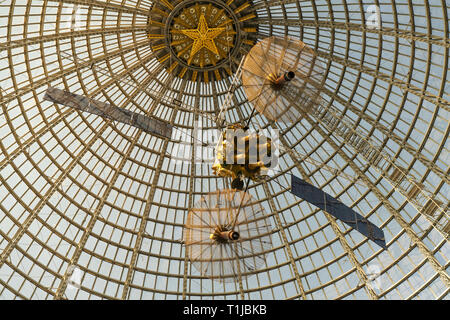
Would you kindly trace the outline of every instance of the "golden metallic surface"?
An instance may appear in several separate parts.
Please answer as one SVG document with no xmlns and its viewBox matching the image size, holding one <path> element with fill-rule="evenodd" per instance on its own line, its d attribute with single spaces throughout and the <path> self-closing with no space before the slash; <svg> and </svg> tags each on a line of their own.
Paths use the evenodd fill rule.
<svg viewBox="0 0 450 320">
<path fill-rule="evenodd" d="M 242 138 L 246 143 L 244 147 L 241 151 L 239 147 L 234 145 L 234 141 L 227 141 L 227 130 L 240 130 L 244 129 L 241 125 L 237 124 L 228 127 L 222 134 L 221 140 L 218 145 L 216 151 L 214 164 L 212 166 L 212 170 L 215 175 L 222 177 L 229 177 L 233 179 L 240 177 L 245 178 L 249 178 L 253 181 L 263 181 L 267 175 L 268 169 L 265 165 L 264 162 L 259 159 L 259 155 L 264 148 L 269 154 L 272 150 L 271 141 L 268 137 L 267 142 L 263 145 L 257 143 L 255 153 L 257 152 L 258 158 L 256 162 L 250 162 L 251 158 L 248 141 L 251 139 L 259 140 L 260 135 L 248 132 L 250 134 Z M 233 155 L 234 159 L 227 159 L 227 150 L 234 150 Z M 244 164 L 237 163 L 239 162 L 244 162 Z"/>
<path fill-rule="evenodd" d="M 224 10 L 218 8 L 211 4 L 205 5 L 196 4 L 186 8 L 174 19 L 175 22 L 170 31 L 172 39 L 171 45 L 174 47 L 178 57 L 182 58 L 189 65 L 199 66 L 201 68 L 208 65 L 215 65 L 227 56 L 233 46 L 235 33 L 234 28 Z"/>
<path fill-rule="evenodd" d="M 225 79 L 233 74 L 237 69 L 242 56 L 256 43 L 258 28 L 255 24 L 257 16 L 252 9 L 253 0 L 240 0 L 224 2 L 217 0 L 206 0 L 199 2 L 188 0 L 176 0 L 170 1 L 152 3 L 148 16 L 147 23 L 148 27 L 147 34 L 150 40 L 150 46 L 156 54 L 156 58 L 164 67 L 177 77 L 201 81 L 205 83 Z M 179 63 L 174 65 L 174 60 Z M 167 53 L 171 56 L 166 58 Z"/>
<path fill-rule="evenodd" d="M 180 31 L 191 39 L 194 40 L 188 62 L 188 64 L 191 64 L 192 60 L 197 53 L 203 48 L 207 49 L 217 56 L 219 53 L 214 40 L 218 36 L 225 31 L 225 28 L 209 28 L 206 21 L 205 17 L 202 13 L 197 29 L 185 29 Z M 202 67 L 204 63 L 202 60 L 200 64 Z"/>
</svg>

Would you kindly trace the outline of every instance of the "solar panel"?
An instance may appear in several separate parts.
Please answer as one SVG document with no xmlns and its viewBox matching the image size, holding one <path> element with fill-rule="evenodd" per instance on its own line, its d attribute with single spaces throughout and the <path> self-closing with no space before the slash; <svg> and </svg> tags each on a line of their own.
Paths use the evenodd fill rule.
<svg viewBox="0 0 450 320">
<path fill-rule="evenodd" d="M 43 99 L 45 100 L 60 104 L 107 118 L 116 121 L 128 124 L 143 130 L 148 133 L 155 134 L 164 137 L 170 138 L 172 133 L 172 127 L 171 125 L 160 120 L 156 119 L 124 109 L 99 101 L 75 94 L 60 89 L 49 87 Z"/>
<path fill-rule="evenodd" d="M 387 249 L 383 231 L 375 225 L 359 214 L 339 201 L 323 191 L 299 178 L 292 175 L 291 182 L 291 193 L 307 201 L 317 207 L 327 212 L 348 225 L 366 237 L 373 241 L 382 248 Z"/>
</svg>

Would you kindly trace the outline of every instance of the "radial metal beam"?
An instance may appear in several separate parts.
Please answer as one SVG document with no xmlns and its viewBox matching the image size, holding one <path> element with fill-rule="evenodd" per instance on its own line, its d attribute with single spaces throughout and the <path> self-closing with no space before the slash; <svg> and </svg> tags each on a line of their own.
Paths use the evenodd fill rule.
<svg viewBox="0 0 450 320">
<path fill-rule="evenodd" d="M 434 255 L 417 235 L 408 223 L 404 219 L 401 215 L 383 195 L 369 178 L 362 171 L 359 167 L 337 144 L 330 136 L 330 134 L 326 133 L 321 127 L 317 126 L 316 122 L 311 119 L 310 116 L 302 111 L 304 117 L 339 155 L 348 163 L 351 168 L 375 195 L 378 199 L 386 208 L 404 230 L 420 251 L 426 258 L 435 271 L 439 274 L 440 278 L 446 286 L 450 286 L 450 279 L 445 269 L 438 262 Z"/>
<path fill-rule="evenodd" d="M 417 41 L 450 48 L 450 39 L 436 35 L 436 36 L 409 30 L 404 30 L 382 26 L 378 28 L 373 28 L 360 24 L 348 22 L 326 21 L 321 20 L 317 21 L 316 20 L 294 19 L 281 19 L 259 18 L 260 19 L 253 20 L 248 23 L 258 25 L 265 24 L 270 25 L 293 26 L 317 28 L 342 30 L 349 31 L 356 31 L 364 33 L 371 33 L 389 37 L 400 38 L 412 41 Z"/>
<path fill-rule="evenodd" d="M 84 6 L 99 8 L 104 9 L 104 11 L 112 11 L 122 13 L 134 14 L 142 16 L 150 16 L 150 9 L 145 9 L 137 7 L 128 6 L 126 5 L 113 3 L 109 1 L 85 0 L 47 0 L 53 2 L 68 3 L 78 5 L 86 5 Z"/>
<path fill-rule="evenodd" d="M 64 297 L 65 291 L 67 287 L 69 279 L 72 274 L 70 270 L 72 266 L 77 266 L 79 258 L 97 220 L 112 189 L 120 174 L 120 173 L 128 159 L 134 147 L 136 142 L 139 138 L 141 134 L 141 130 L 138 130 L 137 134 L 136 134 L 124 155 L 120 163 L 116 168 L 112 177 L 112 178 L 108 184 L 105 192 L 102 196 L 100 201 L 98 205 L 92 214 L 92 216 L 82 236 L 73 256 L 70 261 L 69 266 L 66 271 L 61 282 L 56 291 L 54 298 L 57 299 L 61 299 Z M 111 120 L 108 120 L 108 126 L 111 122 Z"/>
<path fill-rule="evenodd" d="M 142 216 L 137 238 L 130 262 L 127 274 L 122 293 L 122 298 L 123 300 L 127 299 L 130 285 L 132 281 L 134 274 L 139 253 L 145 233 L 145 229 L 150 213 L 160 175 L 170 139 L 166 138 L 163 143 L 160 154 L 158 162 L 154 173 L 152 182 L 150 187 L 150 191 Z M 170 123 L 172 125 L 174 124 L 178 110 L 178 106 L 176 104 L 171 116 Z M 177 99 L 181 99 L 181 95 L 184 90 L 184 87 L 181 87 Z M 152 109 L 156 108 L 159 102 L 156 102 L 152 107 Z M 164 91 L 161 91 L 160 100 L 162 99 Z M 165 89 L 167 91 L 169 84 L 166 84 Z M 186 84 L 186 80 L 181 83 L 185 86 Z M 168 80 L 173 80 L 173 78 L 169 76 Z"/>
<path fill-rule="evenodd" d="M 49 200 L 51 196 L 61 185 L 64 180 L 73 168 L 80 162 L 84 155 L 98 138 L 109 125 L 109 120 L 101 129 L 102 131 L 98 131 L 94 137 L 87 144 L 77 156 L 69 165 L 66 169 L 65 172 L 60 175 L 46 194 L 32 211 L 20 228 L 16 233 L 0 255 L 0 269 L 10 255 L 12 251 L 28 229 L 31 224 L 42 209 Z M 0 170 L 13 161 L 20 153 L 37 140 L 68 115 L 75 111 L 70 109 L 62 114 L 51 123 L 54 125 L 45 127 L 24 144 L 13 152 L 12 155 L 7 153 L 0 141 L 0 146 L 3 152 L 9 156 L 0 165 Z M 109 80 L 105 85 L 98 88 L 90 95 L 95 96 L 103 90 L 115 82 L 115 80 Z M 131 68 L 123 72 L 118 76 L 124 76 L 142 64 L 142 61 Z M 0 183 L 5 184 L 4 180 L 0 175 Z M 4 110 L 5 114 L 7 115 L 6 111 Z M 7 117 L 9 123 L 11 122 Z"/>
<path fill-rule="evenodd" d="M 355 129 L 353 123 L 342 116 L 340 112 L 336 112 L 319 104 L 308 113 L 311 115 L 331 132 L 339 136 L 369 163 L 398 191 L 427 219 L 442 235 L 445 239 L 448 233 L 444 229 L 448 222 L 448 218 L 440 223 L 432 217 L 438 209 L 445 215 L 446 210 L 442 207 L 442 203 L 436 199 L 434 194 L 429 190 L 404 168 L 396 164 L 390 155 L 383 152 L 379 146 L 363 133 Z"/>
<path fill-rule="evenodd" d="M 450 179 L 449 175 L 432 161 L 431 161 L 422 153 L 417 151 L 406 139 L 399 136 L 393 131 L 394 129 L 390 129 L 381 124 L 380 122 L 373 118 L 365 112 L 364 112 L 359 108 L 355 106 L 347 99 L 343 97 L 337 93 L 312 81 L 309 81 L 310 84 L 321 90 L 321 92 L 325 94 L 338 102 L 348 109 L 356 114 L 364 120 L 394 141 L 406 151 L 419 161 L 426 167 L 438 176 L 445 182 L 450 183 Z"/>
<path fill-rule="evenodd" d="M 300 292 L 301 297 L 305 300 L 307 299 L 305 291 L 303 285 L 301 281 L 301 277 L 299 272 L 288 240 L 281 220 L 279 216 L 279 211 L 276 207 L 273 197 L 265 180 L 262 184 L 265 193 L 271 209 L 273 213 L 277 227 L 281 235 L 282 241 L 291 266 Z"/>
<path fill-rule="evenodd" d="M 197 150 L 196 149 L 197 144 L 193 139 L 197 136 L 195 130 L 193 130 L 194 134 L 193 133 L 191 148 L 192 152 L 191 157 L 191 164 L 189 180 L 188 210 L 186 214 L 184 223 L 186 223 L 187 216 L 190 211 L 194 205 L 194 183 L 196 167 L 195 163 L 196 155 Z M 187 252 L 187 248 L 185 245 L 184 256 L 183 281 L 183 286 L 182 299 L 187 300 L 188 277 L 189 267 L 189 261 Z M 198 120 L 198 116 L 197 112 L 199 108 L 200 98 L 199 99 L 200 91 L 200 83 L 199 85 L 200 78 L 197 79 L 196 95 L 196 99 L 194 105 L 194 114 L 195 112 L 194 121 L 194 127 L 197 120 Z M 184 236 L 185 229 L 183 229 L 183 234 Z M 187 80 L 183 81 L 187 83 Z"/>
<path fill-rule="evenodd" d="M 146 39 L 145 40 L 139 41 L 130 45 L 114 51 L 105 54 L 100 56 L 95 57 L 88 61 L 81 62 L 74 66 L 67 69 L 62 70 L 46 76 L 36 81 L 32 82 L 28 85 L 24 87 L 20 88 L 16 88 L 14 92 L 3 96 L 1 103 L 7 105 L 12 101 L 17 98 L 26 94 L 36 89 L 45 85 L 51 85 L 53 81 L 66 76 L 73 73 L 92 66 L 93 64 L 104 61 L 113 59 L 113 58 L 124 55 L 129 52 L 135 51 L 141 48 L 149 45 L 150 40 Z"/>
<path fill-rule="evenodd" d="M 144 32 L 148 30 L 148 25 L 130 25 L 132 26 L 112 27 L 96 29 L 89 29 L 77 31 L 73 31 L 65 32 L 54 34 L 31 37 L 19 40 L 13 40 L 5 42 L 0 42 L 0 51 L 5 50 L 12 49 L 29 46 L 37 44 L 41 44 L 47 42 L 65 40 L 63 39 L 81 38 L 85 37 L 101 35 L 101 36 L 113 34 L 131 33 L 138 32 Z"/>
<path fill-rule="evenodd" d="M 242 274 L 240 264 L 240 259 L 238 255 L 238 251 L 237 242 L 235 242 L 234 245 L 234 250 L 236 255 L 235 259 L 238 278 L 238 283 L 241 300 L 245 300 L 244 289 L 243 290 Z M 234 272 L 234 268 L 233 266 L 233 270 Z"/>
<path fill-rule="evenodd" d="M 217 95 L 217 90 L 216 83 L 217 82 L 213 81 L 211 83 L 212 94 L 214 111 L 214 115 L 215 115 L 214 119 L 218 119 L 220 114 L 220 108 L 219 101 Z"/>
<path fill-rule="evenodd" d="M 107 121 L 95 134 L 84 146 L 78 155 L 72 160 L 63 173 L 56 179 L 54 183 L 40 200 L 34 209 L 30 213 L 25 220 L 20 226 L 17 231 L 12 238 L 8 243 L 0 255 L 0 269 L 25 233 L 29 228 L 31 224 L 39 213 L 44 207 L 49 200 L 52 195 L 58 190 L 62 183 L 71 171 L 81 160 L 86 153 L 109 126 L 111 121 Z M 3 178 L 0 174 L 0 180 L 1 184 L 6 184 Z"/>
<path fill-rule="evenodd" d="M 337 224 L 336 219 L 328 213 L 324 211 L 324 214 L 329 222 L 331 227 L 335 233 L 339 240 L 339 241 L 347 256 L 356 270 L 359 278 L 364 284 L 368 284 L 368 278 L 357 258 L 344 235 Z M 303 179 L 308 183 L 313 184 L 311 179 L 297 158 L 284 137 L 280 135 L 279 139 L 282 145 L 299 171 Z M 376 300 L 378 299 L 378 296 L 370 286 L 364 285 L 370 298 Z"/>
<path fill-rule="evenodd" d="M 46 123 L 46 125 L 37 131 L 32 133 L 32 137 L 23 142 L 21 140 L 14 132 L 11 122 L 7 116 L 8 115 L 5 104 L 1 104 L 11 130 L 15 136 L 17 144 L 20 146 L 11 152 L 7 152 L 0 140 L 0 149 L 6 157 L 4 160 L 0 161 L 0 170 L 4 169 L 9 164 L 29 147 L 40 139 L 45 134 L 50 131 L 68 116 L 77 111 L 69 108 L 50 121 Z M 102 84 L 90 95 L 94 97 L 115 83 L 119 79 L 131 74 L 132 72 L 145 65 L 149 61 L 155 57 L 153 53 L 139 60 L 134 64 L 103 84 Z"/>
<path fill-rule="evenodd" d="M 226 78 L 225 82 L 229 88 L 226 95 L 225 99 L 222 105 L 219 107 L 217 96 L 217 90 L 216 85 L 213 81 L 212 85 L 213 99 L 215 111 L 215 121 L 218 128 L 222 127 L 225 121 L 225 113 L 230 105 L 232 101 L 236 104 L 236 98 L 234 95 L 238 82 L 239 84 L 240 77 L 239 75 L 241 71 L 242 64 L 245 58 L 243 57 L 237 71 L 233 76 L 232 81 L 229 80 L 229 78 Z M 241 300 L 245 300 L 245 297 L 241 271 L 238 254 L 237 253 L 237 247 L 235 251 L 236 255 L 236 263 L 237 271 L 238 287 L 240 295 Z M 237 111 L 238 115 L 242 122 L 243 120 L 243 116 L 241 111 L 238 108 Z"/>
<path fill-rule="evenodd" d="M 245 118 L 241 110 L 238 106 L 240 105 L 240 103 L 236 97 L 236 95 L 234 94 L 237 89 L 238 91 L 240 87 L 239 87 L 234 90 L 232 95 L 230 96 L 231 98 L 232 103 L 230 104 L 233 106 L 235 106 L 234 110 L 237 113 L 239 120 L 242 124 L 245 123 Z M 224 80 L 226 84 L 229 88 L 232 88 L 233 85 L 229 78 L 230 77 L 224 79 Z M 226 113 L 224 113 L 223 117 L 225 120 Z"/>
<path fill-rule="evenodd" d="M 450 111 L 450 102 L 442 97 L 443 91 L 441 95 L 436 95 L 414 85 L 414 84 L 398 79 L 394 78 L 394 75 L 390 75 L 371 68 L 363 65 L 362 62 L 358 63 L 347 58 L 343 58 L 320 50 L 316 50 L 317 56 L 318 56 L 327 60 L 332 61 L 341 65 L 358 71 L 362 73 L 367 74 L 373 77 L 378 80 L 380 80 L 389 84 L 395 86 L 404 91 L 412 94 L 433 104 L 443 109 L 443 110 Z"/>
<path fill-rule="evenodd" d="M 396 189 L 400 191 L 417 210 L 446 238 L 446 226 L 448 221 L 438 222 L 446 212 L 438 201 L 434 200 L 431 192 L 427 190 L 424 185 L 420 183 L 410 174 L 401 169 L 390 156 L 380 152 L 379 147 L 362 134 L 354 129 L 352 124 L 345 120 L 340 111 L 334 111 L 331 106 L 325 106 L 326 103 L 322 103 L 309 113 L 311 114 L 327 127 L 330 132 L 338 133 L 345 141 L 350 140 L 352 146 L 382 174 Z M 366 114 L 353 106 L 345 99 L 318 84 L 313 81 L 308 81 L 308 83 L 321 90 L 332 98 L 348 106 L 357 114 L 381 130 L 375 120 L 368 118 Z M 423 157 L 416 157 L 421 159 L 429 169 L 448 183 L 448 175 L 438 168 L 436 164 Z M 430 214 L 438 209 L 442 210 L 440 216 L 436 219 Z M 391 179 L 396 169 L 399 174 L 396 179 Z M 395 169 L 393 173 L 388 175 L 387 170 L 391 167 Z M 419 153 L 411 147 L 406 149 L 415 154 Z M 402 146 L 404 142 L 392 138 Z M 384 132 L 389 137 L 393 136 L 388 132 Z M 410 185 L 403 185 L 408 181 Z"/>
<path fill-rule="evenodd" d="M 280 214 L 276 208 L 275 203 L 271 194 L 269 190 L 266 181 L 262 185 L 264 189 L 270 205 L 273 212 L 275 212 L 275 220 L 278 225 L 286 252 L 289 258 L 290 264 L 294 273 L 294 275 L 300 291 L 300 294 L 305 301 L 306 299 L 306 294 L 301 281 L 301 278 L 290 247 L 288 242 L 287 237 L 278 214 Z M 239 108 L 235 108 L 241 123 L 244 123 L 244 117 L 241 110 Z M 240 104 L 237 100 L 235 95 L 233 93 L 232 97 L 233 105 L 237 106 Z M 227 78 L 225 80 L 227 85 L 230 86 L 232 85 L 231 81 Z"/>
<path fill-rule="evenodd" d="M 140 137 L 142 130 L 138 129 L 137 132 L 127 150 L 123 155 L 119 166 L 114 170 L 114 174 L 109 182 L 105 191 L 101 198 L 99 203 L 94 211 L 73 255 L 70 261 L 70 266 L 76 266 L 87 241 L 91 233 L 98 218 L 102 211 L 108 197 L 123 168 L 128 160 L 131 153 Z M 140 88 L 145 88 L 157 75 L 159 71 L 155 71 L 155 73 L 150 75 L 143 81 L 139 87 L 134 90 L 120 106 L 124 107 L 141 92 Z M 69 279 L 71 275 L 70 268 L 67 268 L 62 280 L 55 293 L 55 299 L 62 299 L 68 284 Z M 112 120 L 107 120 L 105 126 L 110 124 Z M 151 109 L 148 113 L 153 112 Z M 158 69 L 161 70 L 162 66 Z"/>
<path fill-rule="evenodd" d="M 296 108 L 310 124 L 350 166 L 354 171 L 363 181 L 371 191 L 375 194 L 378 199 L 387 209 L 405 231 L 411 239 L 417 246 L 427 259 L 430 264 L 439 275 L 443 282 L 448 286 L 450 285 L 450 279 L 446 272 L 445 268 L 442 267 L 432 253 L 412 229 L 410 225 L 405 221 L 401 215 L 393 206 L 382 194 L 374 184 L 353 161 L 337 144 L 331 137 L 334 132 L 327 133 L 312 119 L 308 113 L 307 113 L 288 96 L 284 97 L 289 99 L 292 106 Z"/>
</svg>

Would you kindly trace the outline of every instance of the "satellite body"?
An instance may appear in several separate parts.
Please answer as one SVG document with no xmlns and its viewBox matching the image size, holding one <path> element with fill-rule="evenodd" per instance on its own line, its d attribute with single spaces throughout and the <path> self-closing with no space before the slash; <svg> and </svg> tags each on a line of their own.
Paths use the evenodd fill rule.
<svg viewBox="0 0 450 320">
<path fill-rule="evenodd" d="M 237 179 L 242 180 L 244 177 L 249 178 L 253 181 L 263 181 L 267 175 L 269 169 L 273 163 L 272 150 L 272 140 L 256 132 L 252 132 L 240 124 L 235 124 L 227 127 L 223 132 L 219 140 L 216 150 L 216 158 L 212 167 L 214 174 L 223 177 L 231 177 L 237 184 Z"/>
</svg>

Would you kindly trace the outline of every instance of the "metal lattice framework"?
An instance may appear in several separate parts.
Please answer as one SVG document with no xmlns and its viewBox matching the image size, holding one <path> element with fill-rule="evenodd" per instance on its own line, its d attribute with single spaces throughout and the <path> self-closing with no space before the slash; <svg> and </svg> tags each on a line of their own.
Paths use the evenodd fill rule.
<svg viewBox="0 0 450 320">
<path fill-rule="evenodd" d="M 212 175 L 210 164 L 200 162 L 211 150 L 205 143 L 211 130 L 217 127 L 215 120 L 231 86 L 232 77 L 193 77 L 193 73 L 171 73 L 172 57 L 161 62 L 161 53 L 152 49 L 150 21 L 156 21 L 151 0 L 52 0 L 46 1 L 0 0 L 0 297 L 4 299 L 82 299 L 93 298 L 118 299 L 444 299 L 450 298 L 448 225 L 442 223 L 438 229 L 420 212 L 422 207 L 410 198 L 423 191 L 444 211 L 433 219 L 440 222 L 448 211 L 450 200 L 449 177 L 449 131 L 450 107 L 448 2 L 417 0 L 376 1 L 351 0 L 285 0 L 223 1 L 238 18 L 251 39 L 260 40 L 270 36 L 299 38 L 316 52 L 324 71 L 323 82 L 311 84 L 323 88 L 321 108 L 346 119 L 347 129 L 376 144 L 406 178 L 421 190 L 410 193 L 396 187 L 391 170 L 384 173 L 330 125 L 332 117 L 305 114 L 297 123 L 275 124 L 259 114 L 254 116 L 251 125 L 265 129 L 280 129 L 281 152 L 278 169 L 270 180 L 251 184 L 248 191 L 269 216 L 272 247 L 264 248 L 265 262 L 252 275 L 235 282 L 218 282 L 201 275 L 190 263 L 183 240 L 185 222 L 193 205 L 207 193 L 229 188 L 228 181 Z M 338 220 L 289 193 L 289 171 L 329 193 L 383 229 L 388 249 L 384 251 Z M 55 87 L 165 121 L 175 128 L 171 138 L 155 136 L 133 127 L 43 100 L 47 87 Z M 232 104 L 224 115 L 228 122 L 245 122 L 253 111 L 240 82 L 233 84 Z M 228 57 L 229 70 L 236 70 L 250 43 L 245 44 L 236 58 Z M 182 1 L 161 0 L 156 8 L 168 12 Z"/>
</svg>

